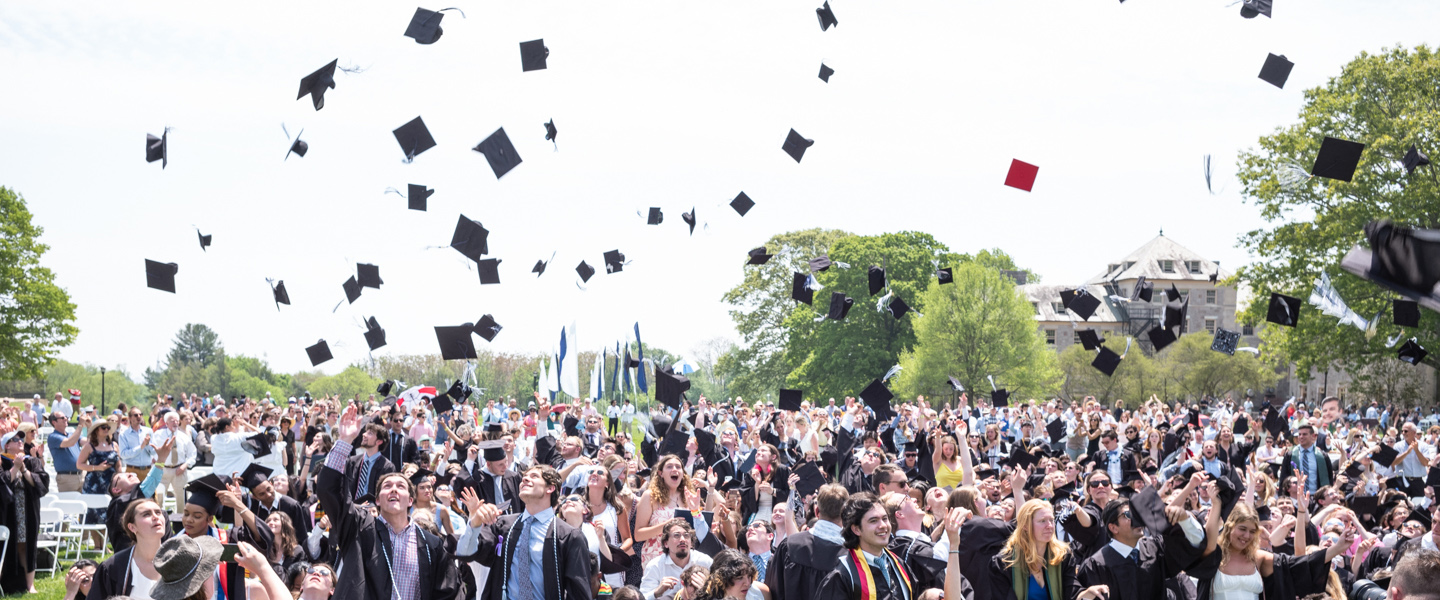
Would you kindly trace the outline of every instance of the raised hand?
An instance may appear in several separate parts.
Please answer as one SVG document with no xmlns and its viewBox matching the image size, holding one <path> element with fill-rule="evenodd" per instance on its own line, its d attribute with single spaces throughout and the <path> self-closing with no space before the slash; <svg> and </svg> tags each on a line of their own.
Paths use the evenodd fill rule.
<svg viewBox="0 0 1440 600">
<path fill-rule="evenodd" d="M 958 549 L 960 544 L 960 532 L 964 524 L 973 515 L 970 511 L 962 507 L 955 507 L 950 510 L 945 522 L 945 528 L 946 536 L 952 550 Z"/>
<path fill-rule="evenodd" d="M 337 423 L 336 432 L 337 436 L 343 441 L 347 443 L 352 443 L 358 435 L 360 430 L 359 418 L 355 407 L 352 405 L 347 407 Z"/>
</svg>

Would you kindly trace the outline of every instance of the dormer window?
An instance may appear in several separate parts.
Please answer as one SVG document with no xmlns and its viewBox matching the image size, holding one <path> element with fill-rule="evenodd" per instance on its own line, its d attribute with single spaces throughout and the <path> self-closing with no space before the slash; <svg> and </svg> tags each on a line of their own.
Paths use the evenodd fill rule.
<svg viewBox="0 0 1440 600">
<path fill-rule="evenodd" d="M 1162 272 L 1167 273 L 1175 273 L 1174 260 L 1160 260 L 1159 263 Z"/>
<path fill-rule="evenodd" d="M 1186 261 L 1186 263 L 1189 273 L 1194 274 L 1203 274 L 1202 266 L 1200 261 Z"/>
</svg>

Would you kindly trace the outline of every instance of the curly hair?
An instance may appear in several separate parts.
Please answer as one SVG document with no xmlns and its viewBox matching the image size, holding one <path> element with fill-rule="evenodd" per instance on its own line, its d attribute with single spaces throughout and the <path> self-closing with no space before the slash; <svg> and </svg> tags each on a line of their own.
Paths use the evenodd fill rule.
<svg viewBox="0 0 1440 600">
<path fill-rule="evenodd" d="M 683 463 L 677 455 L 668 454 L 659 458 L 653 467 L 648 491 L 652 501 L 656 508 L 662 508 L 670 505 L 670 491 L 664 483 L 664 479 L 661 475 L 667 463 L 673 461 L 681 465 L 680 481 L 676 491 L 682 496 L 690 487 L 690 479 L 683 471 Z"/>
<path fill-rule="evenodd" d="M 720 600 L 726 598 L 726 592 L 738 581 L 748 577 L 753 583 L 759 572 L 753 563 L 745 554 L 733 548 L 729 548 L 722 551 L 713 558 L 708 577 L 704 586 L 697 595 L 696 600 Z"/>
</svg>

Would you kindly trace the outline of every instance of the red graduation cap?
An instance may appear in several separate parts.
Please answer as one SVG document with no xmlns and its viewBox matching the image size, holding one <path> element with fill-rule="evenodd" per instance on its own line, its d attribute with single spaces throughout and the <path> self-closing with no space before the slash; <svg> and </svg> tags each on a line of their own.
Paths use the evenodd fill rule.
<svg viewBox="0 0 1440 600">
<path fill-rule="evenodd" d="M 1027 191 L 1031 191 L 1038 172 L 1038 166 L 1021 161 L 1017 159 L 1013 159 L 1004 185 Z"/>
</svg>

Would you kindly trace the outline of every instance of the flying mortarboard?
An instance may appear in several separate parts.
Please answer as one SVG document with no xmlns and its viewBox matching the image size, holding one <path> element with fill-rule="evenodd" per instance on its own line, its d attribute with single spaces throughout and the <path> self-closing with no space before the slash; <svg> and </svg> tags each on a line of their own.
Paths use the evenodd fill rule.
<svg viewBox="0 0 1440 600">
<path fill-rule="evenodd" d="M 172 293 L 176 293 L 175 276 L 178 271 L 178 265 L 174 263 L 162 263 L 147 259 L 145 261 L 147 287 Z"/>
<path fill-rule="evenodd" d="M 867 273 L 869 294 L 873 296 L 886 287 L 886 276 L 885 269 L 879 266 L 870 266 Z"/>
<path fill-rule="evenodd" d="M 146 148 L 146 159 L 147 163 L 152 163 L 158 160 L 162 162 L 162 171 L 168 164 L 168 126 L 162 133 L 162 137 L 157 137 L 147 133 Z"/>
<path fill-rule="evenodd" d="M 816 258 L 810 259 L 808 263 L 811 273 L 823 272 L 832 266 L 832 262 L 827 255 L 823 255 Z"/>
<path fill-rule="evenodd" d="M 378 266 L 371 264 L 357 263 L 357 280 L 360 286 L 379 289 L 383 282 L 378 273 Z"/>
<path fill-rule="evenodd" d="M 197 228 L 197 234 L 202 251 L 206 250 L 207 247 L 211 245 L 212 240 L 213 236 L 209 235 L 201 234 Z"/>
<path fill-rule="evenodd" d="M 480 450 L 484 461 L 491 462 L 505 460 L 508 456 L 505 451 L 503 439 L 478 442 L 477 446 Z"/>
<path fill-rule="evenodd" d="M 730 202 L 730 206 L 743 218 L 756 203 L 752 200 L 742 191 Z"/>
<path fill-rule="evenodd" d="M 285 156 L 285 160 L 288 160 L 288 156 L 293 153 L 303 158 L 308 153 L 308 143 L 302 140 L 300 136 L 303 135 L 303 128 L 298 135 L 295 137 Z"/>
<path fill-rule="evenodd" d="M 394 380 L 387 380 L 378 386 L 377 385 L 376 393 L 382 396 L 388 396 L 395 385 Z"/>
<path fill-rule="evenodd" d="M 441 351 L 443 360 L 455 360 L 474 359 L 478 358 L 473 343 L 471 336 L 473 329 L 473 325 L 468 324 L 459 326 L 438 326 L 434 328 Z"/>
<path fill-rule="evenodd" d="M 1146 280 L 1145 276 L 1140 276 L 1130 294 L 1130 301 L 1140 300 L 1146 302 L 1151 302 L 1153 298 L 1153 283 Z"/>
<path fill-rule="evenodd" d="M 826 318 L 834 320 L 844 320 L 854 303 L 854 299 L 841 292 L 832 292 L 829 308 Z"/>
<path fill-rule="evenodd" d="M 275 284 L 272 288 L 272 293 L 278 309 L 278 305 L 281 304 L 290 305 L 291 303 L 286 289 L 283 280 L 275 283 Z"/>
<path fill-rule="evenodd" d="M 892 297 L 892 298 L 887 308 L 888 312 L 897 320 L 901 318 L 910 311 L 910 307 L 904 301 L 900 296 L 896 295 Z"/>
<path fill-rule="evenodd" d="M 1115 371 L 1121 362 L 1122 357 L 1108 348 L 1101 346 L 1095 359 L 1094 359 L 1090 365 L 1108 376 L 1113 376 Z"/>
<path fill-rule="evenodd" d="M 803 391 L 794 389 L 780 389 L 778 393 L 778 407 L 781 410 L 794 411 L 800 411 L 803 400 Z"/>
<path fill-rule="evenodd" d="M 1411 338 L 1398 350 L 1398 358 L 1407 363 L 1418 366 L 1428 354 L 1426 350 L 1418 344 L 1416 338 Z"/>
<path fill-rule="evenodd" d="M 1005 185 L 1028 192 L 1032 191 L 1033 185 L 1038 173 L 1038 166 L 1027 163 L 1016 159 L 1012 159 L 1012 163 L 1007 174 Z"/>
<path fill-rule="evenodd" d="M 324 106 L 324 96 L 326 89 L 335 89 L 334 75 L 339 60 L 336 59 L 302 79 L 297 97 L 297 101 L 308 94 L 312 96 L 312 103 L 316 111 L 321 110 Z"/>
<path fill-rule="evenodd" d="M 1392 447 L 1388 445 L 1381 443 L 1371 455 L 1372 459 L 1379 465 L 1389 468 L 1399 456 L 1399 452 Z"/>
<path fill-rule="evenodd" d="M 498 273 L 498 265 L 502 260 L 495 258 L 490 258 L 477 261 L 478 272 L 481 284 L 497 284 L 501 282 Z"/>
<path fill-rule="evenodd" d="M 1379 508 L 1379 497 L 1370 495 L 1355 495 L 1350 497 L 1349 508 L 1359 516 L 1375 515 Z"/>
<path fill-rule="evenodd" d="M 443 34 L 443 30 L 440 25 L 444 15 L 439 11 L 432 11 L 422 8 L 417 8 L 415 13 L 404 34 L 407 37 L 415 39 L 417 43 L 424 45 L 434 44 Z M 457 9 L 441 9 L 445 10 L 459 10 Z"/>
<path fill-rule="evenodd" d="M 1008 406 L 1008 399 L 1010 395 L 1007 389 L 1001 388 L 993 391 L 992 390 L 991 397 L 992 406 L 999 407 Z"/>
<path fill-rule="evenodd" d="M 1272 10 L 1273 0 L 1243 0 L 1240 15 L 1245 18 L 1250 19 L 1262 14 L 1267 17 L 1272 18 Z"/>
<path fill-rule="evenodd" d="M 1423 497 L 1425 485 L 1423 478 L 1399 477 L 1394 477 L 1386 480 L 1386 484 L 1389 489 L 1402 490 L 1409 497 Z"/>
<path fill-rule="evenodd" d="M 474 332 L 488 342 L 493 340 L 504 327 L 498 324 L 490 314 L 484 314 L 474 326 Z"/>
<path fill-rule="evenodd" d="M 420 116 L 418 116 L 393 131 L 395 137 L 405 155 L 405 162 L 410 162 L 417 156 L 427 150 L 436 146 L 435 142 Z"/>
<path fill-rule="evenodd" d="M 623 267 L 625 262 L 625 257 L 618 249 L 605 252 L 602 257 L 605 264 L 607 274 L 617 273 L 623 271 Z"/>
<path fill-rule="evenodd" d="M 554 143 L 558 137 L 558 131 L 552 119 L 544 124 L 546 135 L 545 139 Z"/>
<path fill-rule="evenodd" d="M 790 129 L 786 139 L 781 148 L 799 164 L 806 150 L 815 143 L 814 141 L 803 137 L 793 129 Z"/>
<path fill-rule="evenodd" d="M 1217 351 L 1233 356 L 1237 348 L 1240 336 L 1240 332 L 1231 331 L 1221 328 L 1217 328 L 1212 344 L 1211 349 Z"/>
<path fill-rule="evenodd" d="M 547 68 L 547 60 L 549 53 L 549 49 L 544 45 L 543 38 L 520 43 L 520 49 L 522 61 L 522 72 L 527 72 L 535 70 L 542 70 Z"/>
<path fill-rule="evenodd" d="M 685 447 L 689 439 L 689 435 L 678 423 L 668 428 L 658 445 L 657 450 L 659 455 L 673 454 L 684 459 L 688 458 L 689 454 Z"/>
<path fill-rule="evenodd" d="M 267 456 L 272 452 L 273 442 L 268 432 L 262 431 L 243 440 L 241 446 L 244 451 L 256 458 Z"/>
<path fill-rule="evenodd" d="M 824 82 L 828 83 L 830 77 L 834 72 L 834 70 L 823 63 L 822 62 L 819 73 L 819 78 Z"/>
<path fill-rule="evenodd" d="M 894 397 L 890 390 L 879 380 L 875 379 L 860 392 L 859 396 L 874 412 L 877 420 L 886 422 L 893 414 L 890 402 Z"/>
<path fill-rule="evenodd" d="M 502 127 L 501 127 L 472 149 L 484 155 L 497 179 L 501 178 L 522 162 L 521 158 Z"/>
<path fill-rule="evenodd" d="M 373 351 L 387 344 L 385 330 L 379 326 L 378 322 L 375 317 L 370 317 L 367 321 L 367 329 L 364 335 L 369 349 Z"/>
<path fill-rule="evenodd" d="M 1083 287 L 1077 290 L 1078 293 L 1071 301 L 1068 306 L 1069 310 L 1073 311 L 1084 320 L 1088 321 L 1099 307 L 1101 303 L 1099 299 L 1090 294 Z"/>
<path fill-rule="evenodd" d="M 823 32 L 834 26 L 838 26 L 838 21 L 829 5 L 828 0 L 823 3 L 822 7 L 815 9 Z"/>
<path fill-rule="evenodd" d="M 1096 350 L 1102 346 L 1104 339 L 1100 337 L 1099 332 L 1093 329 L 1087 329 L 1076 332 L 1085 350 Z"/>
<path fill-rule="evenodd" d="M 1267 57 L 1260 73 L 1259 78 L 1279 88 L 1283 88 L 1293 68 L 1294 64 L 1284 56 L 1271 53 Z"/>
<path fill-rule="evenodd" d="M 1076 289 L 1069 289 L 1065 290 L 1061 290 L 1058 294 L 1062 304 L 1062 307 L 1066 309 L 1070 309 L 1071 304 L 1075 298 L 1079 295 L 1080 290 Z"/>
<path fill-rule="evenodd" d="M 473 220 L 461 214 L 455 228 L 450 246 L 468 258 L 478 262 L 482 256 L 488 253 L 488 237 L 489 231 L 485 229 L 481 223 Z"/>
<path fill-rule="evenodd" d="M 795 272 L 792 278 L 792 288 L 791 297 L 795 300 L 807 304 L 812 304 L 813 300 L 813 291 L 807 285 L 808 276 L 805 273 Z"/>
<path fill-rule="evenodd" d="M 1188 297 L 1183 300 L 1168 302 L 1165 307 L 1163 326 L 1167 329 L 1173 329 L 1177 327 L 1183 327 L 1187 319 L 1188 311 Z"/>
<path fill-rule="evenodd" d="M 1173 283 L 1169 288 L 1165 290 L 1166 302 L 1172 302 L 1181 299 L 1182 295 L 1176 286 Z"/>
<path fill-rule="evenodd" d="M 1365 144 L 1327 136 L 1323 141 L 1312 169 L 1312 175 L 1347 182 L 1351 182 L 1365 148 Z"/>
<path fill-rule="evenodd" d="M 434 193 L 434 189 L 428 189 L 426 186 L 417 184 L 408 184 L 407 202 L 409 210 L 426 211 L 428 206 L 428 198 Z"/>
<path fill-rule="evenodd" d="M 1393 321 L 1395 325 L 1402 327 L 1418 328 L 1420 317 L 1419 304 L 1413 301 L 1396 299 L 1392 301 Z"/>
<path fill-rule="evenodd" d="M 749 258 L 746 264 L 749 265 L 762 265 L 767 263 L 773 256 L 773 255 L 767 253 L 767 249 L 764 247 L 759 247 L 749 251 L 748 254 Z"/>
<path fill-rule="evenodd" d="M 1430 165 L 1430 161 L 1427 155 L 1420 151 L 1417 146 L 1413 143 L 1402 159 L 1402 164 L 1406 169 L 1408 174 L 1412 174 L 1417 167 Z"/>
<path fill-rule="evenodd" d="M 682 221 L 689 225 L 689 232 L 693 237 L 693 233 L 696 223 L 696 213 L 694 208 L 692 207 L 691 211 L 682 213 Z"/>
<path fill-rule="evenodd" d="M 1298 322 L 1301 299 L 1276 293 L 1271 293 L 1266 318 L 1268 322 L 1291 327 L 1295 327 Z"/>
<path fill-rule="evenodd" d="M 814 461 L 808 461 L 796 467 L 792 472 L 800 477 L 795 486 L 796 491 L 803 497 L 816 493 L 821 486 L 825 485 L 826 480 L 822 470 L 817 465 Z"/>
<path fill-rule="evenodd" d="M 948 382 L 954 391 L 961 392 L 965 391 L 962 383 L 956 378 L 952 376 L 948 376 Z"/>
<path fill-rule="evenodd" d="M 1066 426 L 1063 420 L 1058 418 L 1049 422 L 1045 427 L 1051 443 L 1059 443 L 1066 433 Z"/>
<path fill-rule="evenodd" d="M 659 207 L 650 207 L 648 212 L 647 225 L 658 225 L 662 223 L 664 218 L 662 209 Z"/>
<path fill-rule="evenodd" d="M 431 399 L 431 405 L 437 413 L 448 413 L 454 409 L 454 401 L 448 393 L 438 395 Z M 457 392 L 463 396 L 467 396 L 468 386 L 462 388 Z M 457 390 L 453 386 L 452 391 Z M 459 384 L 458 380 L 456 383 Z"/>
<path fill-rule="evenodd" d="M 1005 460 L 1003 464 L 1011 466 L 1027 468 L 1039 463 L 1039 459 L 1025 449 L 1021 445 L 1017 444 L 1012 447 L 1012 452 Z"/>
<path fill-rule="evenodd" d="M 321 339 L 316 344 L 306 348 L 306 352 L 313 366 L 316 366 L 334 358 L 325 340 Z"/>
<path fill-rule="evenodd" d="M 355 276 L 350 276 L 342 285 L 348 303 L 352 303 L 361 297 L 362 289 Z"/>
<path fill-rule="evenodd" d="M 1169 329 L 1162 326 L 1157 326 L 1146 333 L 1157 353 L 1169 345 L 1175 342 L 1177 338 Z"/>
<path fill-rule="evenodd" d="M 590 266 L 583 260 L 576 268 L 577 273 L 581 278 L 583 282 L 587 282 L 594 275 L 595 271 L 593 267 Z"/>
<path fill-rule="evenodd" d="M 674 372 L 671 367 L 655 369 L 655 400 L 674 410 L 680 406 L 682 393 L 690 389 L 691 383 L 688 378 Z"/>
<path fill-rule="evenodd" d="M 1440 239 L 1440 229 L 1415 229 L 1397 225 L 1387 220 L 1368 223 L 1364 229 L 1370 249 L 1365 249 L 1357 245 L 1341 261 L 1342 269 L 1397 292 L 1406 298 L 1419 302 L 1421 306 L 1440 312 L 1440 293 L 1436 287 L 1440 280 L 1440 243 L 1429 240 Z"/>
<path fill-rule="evenodd" d="M 953 283 L 953 277 L 952 268 L 948 267 L 943 268 L 936 269 L 936 276 L 939 284 L 949 284 Z"/>
</svg>

